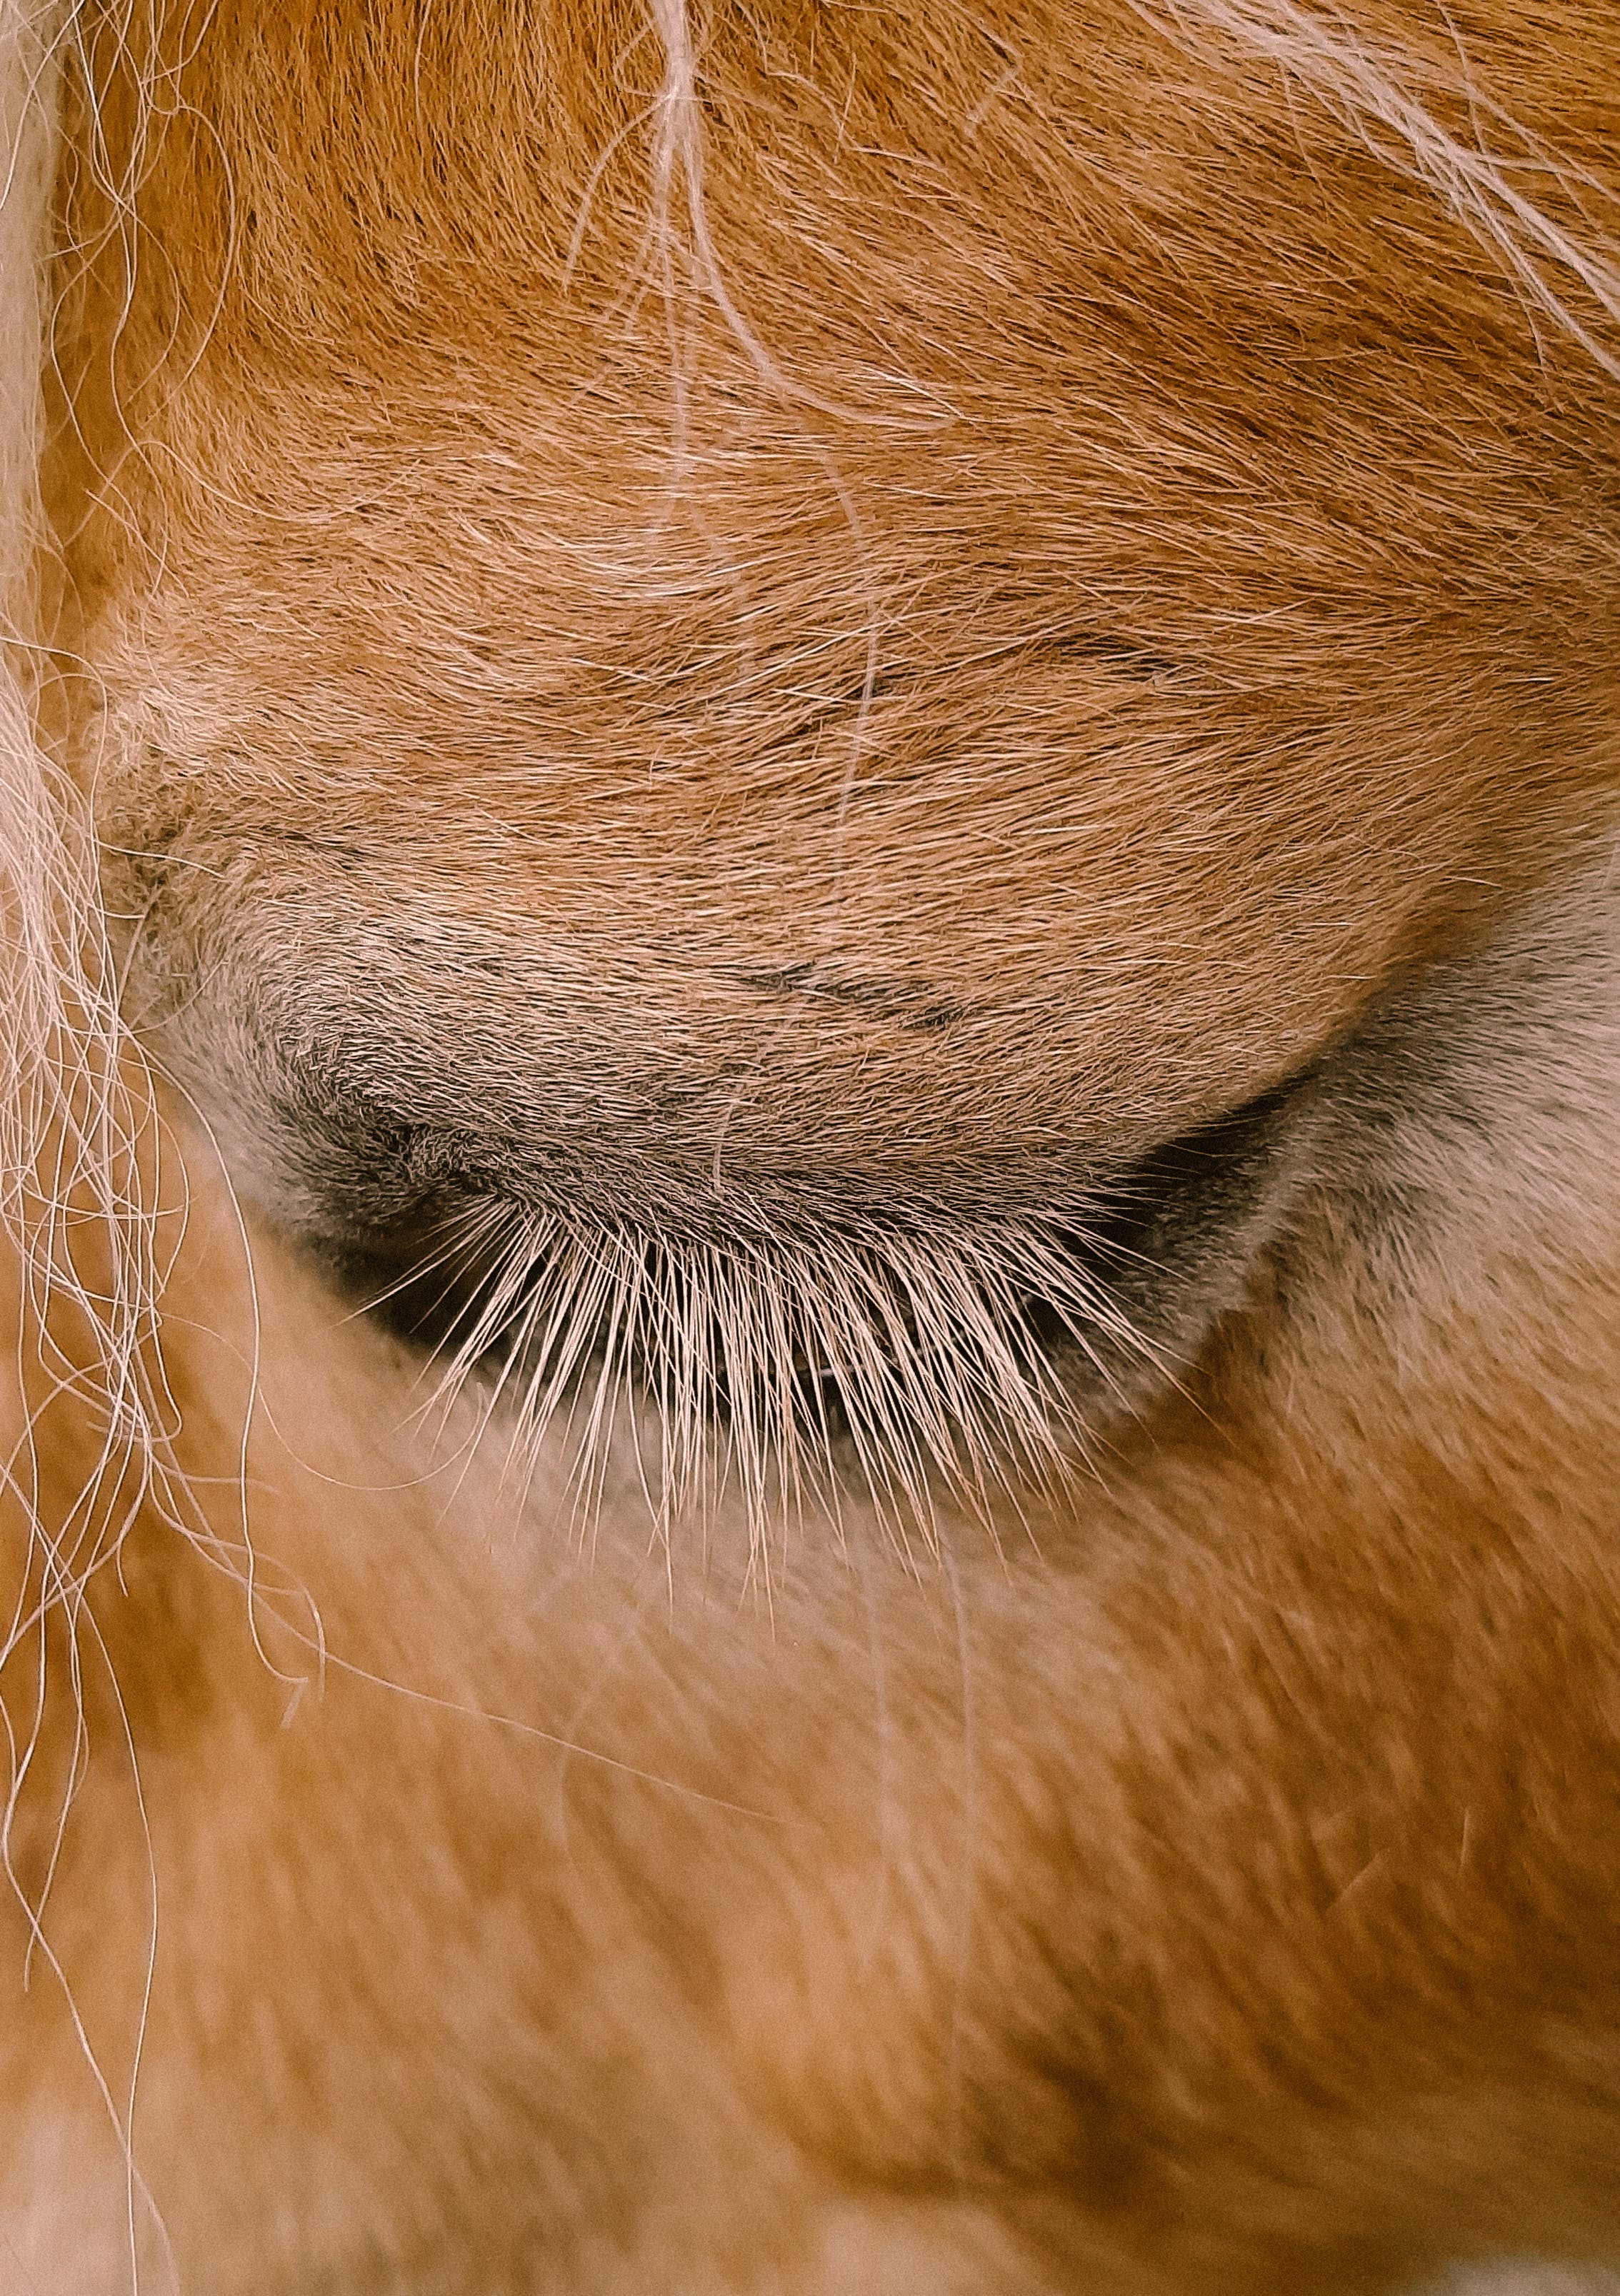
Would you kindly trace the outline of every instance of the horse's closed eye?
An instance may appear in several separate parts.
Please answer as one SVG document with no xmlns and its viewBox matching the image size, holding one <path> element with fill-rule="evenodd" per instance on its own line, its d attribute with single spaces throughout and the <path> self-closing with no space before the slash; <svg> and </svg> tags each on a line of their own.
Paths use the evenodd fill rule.
<svg viewBox="0 0 1620 2296">
<path fill-rule="evenodd" d="M 378 1234 L 350 1237 L 339 1262 L 361 1304 L 439 1358 L 446 1386 L 473 1376 L 491 1385 L 515 1414 L 519 1441 L 535 1446 L 559 1415 L 579 1416 L 604 1440 L 621 1390 L 654 1406 L 661 1427 L 666 1499 L 678 1505 L 696 1480 L 735 1472 L 756 1504 L 851 1466 L 878 1493 L 918 1502 L 933 1482 L 968 1495 L 1009 1472 L 1048 1477 L 1082 1451 L 1099 1426 L 1179 1374 L 1215 1316 L 1240 1297 L 1248 1264 L 1297 1182 L 1312 1094 L 1308 1078 L 1150 1152 L 1042 1218 L 967 1221 L 942 1204 L 896 1206 L 888 1218 L 785 1228 L 723 1198 L 707 1235 L 681 1235 L 441 1180 Z M 457 1159 L 443 1143 L 417 1160 L 441 1170 Z"/>
</svg>

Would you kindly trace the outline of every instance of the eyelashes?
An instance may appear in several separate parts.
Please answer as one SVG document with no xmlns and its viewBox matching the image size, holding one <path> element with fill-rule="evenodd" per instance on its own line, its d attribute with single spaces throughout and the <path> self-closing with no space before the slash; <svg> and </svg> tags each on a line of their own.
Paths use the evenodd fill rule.
<svg viewBox="0 0 1620 2296">
<path fill-rule="evenodd" d="M 900 1537 L 932 1529 L 942 1499 L 992 1521 L 1073 1493 L 1078 1472 L 1096 1472 L 1111 1423 L 1155 1405 L 1199 1356 L 1218 1324 L 1248 1299 L 1256 1257 L 1282 1241 L 1302 1192 L 1315 1185 L 1334 1097 L 1317 1065 L 1111 1169 L 1057 1180 L 1054 1211 L 993 1214 L 926 1199 L 863 1211 L 776 1214 L 761 1198 L 734 1194 L 705 1210 L 732 1225 L 700 1227 L 523 1199 L 496 1177 L 477 1139 L 407 1133 L 374 1168 L 375 1188 L 360 1193 L 366 1161 L 349 1158 L 347 1237 L 327 1250 L 355 1296 L 428 1355 L 435 1397 L 448 1409 L 463 1392 L 506 1431 L 514 1480 L 571 1477 L 576 1513 L 594 1525 L 610 1477 L 630 1468 L 662 1526 L 731 1493 L 756 1531 L 810 1505 L 836 1522 L 843 1493 L 867 1498 Z M 359 1207 L 391 1198 L 414 1209 L 380 1220 Z M 438 1168 L 429 1190 L 400 1183 Z"/>
<path fill-rule="evenodd" d="M 699 1242 L 544 1211 L 497 1197 L 448 1206 L 419 1224 L 409 1275 L 373 1302 L 396 1327 L 435 1344 L 440 1399 L 478 1382 L 509 1417 L 517 1471 L 531 1472 L 548 1433 L 563 1429 L 581 1507 L 594 1513 L 621 1414 L 637 1425 L 639 1469 L 658 1516 L 666 1521 L 735 1489 L 756 1526 L 814 1497 L 826 1503 L 851 1471 L 887 1516 L 926 1524 L 936 1493 L 978 1508 L 1031 1482 L 1050 1483 L 1088 1447 L 1088 1420 L 1116 1410 L 1164 1366 L 1108 1283 L 1109 1268 L 1133 1256 L 1101 1223 L 913 1224 Z"/>
</svg>

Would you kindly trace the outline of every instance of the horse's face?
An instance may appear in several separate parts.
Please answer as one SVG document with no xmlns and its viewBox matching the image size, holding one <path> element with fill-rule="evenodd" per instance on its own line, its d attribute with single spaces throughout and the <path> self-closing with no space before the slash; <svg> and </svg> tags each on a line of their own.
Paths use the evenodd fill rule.
<svg viewBox="0 0 1620 2296">
<path fill-rule="evenodd" d="M 1599 418 L 1586 285 L 1542 234 L 1517 275 L 1420 180 L 1445 163 L 1319 55 L 1258 62 L 1252 45 L 1104 5 L 1010 27 L 829 15 L 716 28 L 692 86 L 637 24 L 517 11 L 492 48 L 383 9 L 360 45 L 312 8 L 209 34 L 183 80 L 192 113 L 153 127 L 132 306 L 111 371 L 90 363 L 78 394 L 111 511 L 79 544 L 86 642 L 107 701 L 86 752 L 144 1028 L 205 1108 L 246 1191 L 376 1293 L 434 1263 L 394 1310 L 481 1353 L 563 1300 L 587 1351 L 623 1308 L 655 1385 L 757 1398 L 768 1439 L 794 1382 L 833 1380 L 856 1435 L 882 1444 L 885 1415 L 993 1422 L 1014 1372 L 984 1365 L 1005 1339 L 1040 1420 L 1049 1358 L 1100 1396 L 1195 1339 L 1263 1233 L 1315 1064 L 1405 968 L 1468 937 L 1557 857 L 1583 793 L 1616 762 L 1612 525 L 1620 455 Z M 1551 68 L 1481 31 L 1478 70 L 1512 99 L 1527 154 Z M 1600 195 L 1575 158 L 1540 187 L 1555 226 Z M 1456 127 L 1457 55 L 1435 45 L 1431 135 Z M 116 236 L 83 308 L 124 292 Z M 928 1358 L 909 1373 L 885 1299 Z"/>
</svg>

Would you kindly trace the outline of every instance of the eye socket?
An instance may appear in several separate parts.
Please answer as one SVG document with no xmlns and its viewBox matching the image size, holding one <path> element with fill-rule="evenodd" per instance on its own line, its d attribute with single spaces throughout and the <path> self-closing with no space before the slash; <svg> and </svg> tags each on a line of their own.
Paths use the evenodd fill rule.
<svg viewBox="0 0 1620 2296">
<path fill-rule="evenodd" d="M 1297 1082 L 1154 1152 L 1048 1219 L 967 1220 L 941 1206 L 909 1206 L 888 1218 L 786 1232 L 761 1218 L 720 1239 L 684 1236 L 532 1205 L 462 1184 L 442 1185 L 347 1271 L 375 1315 L 437 1358 L 445 1393 L 474 1380 L 509 1410 L 517 1448 L 532 1455 L 554 1427 L 572 1430 L 584 1483 L 598 1474 L 617 1414 L 633 1398 L 650 1408 L 661 1452 L 654 1476 L 660 1504 L 674 1513 L 734 1478 L 761 1514 L 854 1473 L 880 1503 L 915 1513 L 941 1488 L 970 1503 L 1010 1481 L 1052 1482 L 1085 1456 L 1104 1423 L 1173 1383 L 1214 1318 L 1240 1295 L 1246 1269 L 1289 1191 L 1304 1094 Z"/>
</svg>

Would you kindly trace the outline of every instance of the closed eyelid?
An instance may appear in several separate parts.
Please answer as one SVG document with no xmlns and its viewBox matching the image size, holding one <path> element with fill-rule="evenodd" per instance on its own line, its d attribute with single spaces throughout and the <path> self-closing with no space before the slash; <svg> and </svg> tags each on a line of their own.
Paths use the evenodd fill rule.
<svg viewBox="0 0 1620 2296">
<path fill-rule="evenodd" d="M 653 1405 L 662 1428 L 668 1505 L 685 1505 L 708 1475 L 739 1473 L 757 1505 L 848 1467 L 890 1503 L 920 1506 L 933 1484 L 969 1494 L 989 1473 L 1050 1481 L 1086 1456 L 1098 1427 L 1180 1376 L 1212 1320 L 1234 1301 L 1248 1261 L 1299 1177 L 1298 1144 L 1313 1102 L 1307 1076 L 1136 1160 L 1048 1218 L 968 1218 L 936 1202 L 895 1201 L 881 1218 L 777 1222 L 730 1199 L 726 1225 L 704 1234 L 517 1199 L 472 1171 L 432 1184 L 407 1218 L 373 1235 L 353 1237 L 339 1257 L 349 1287 L 391 1327 L 436 1356 L 446 1388 L 476 1379 L 509 1408 L 517 1444 L 532 1455 L 561 1416 L 607 1417 L 633 1392 Z M 414 1151 L 417 1170 L 454 1167 L 456 1152 L 445 1145 Z"/>
</svg>

